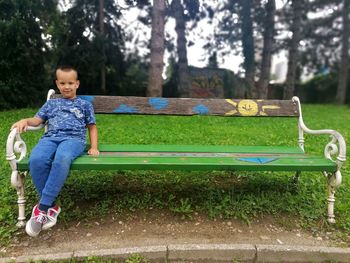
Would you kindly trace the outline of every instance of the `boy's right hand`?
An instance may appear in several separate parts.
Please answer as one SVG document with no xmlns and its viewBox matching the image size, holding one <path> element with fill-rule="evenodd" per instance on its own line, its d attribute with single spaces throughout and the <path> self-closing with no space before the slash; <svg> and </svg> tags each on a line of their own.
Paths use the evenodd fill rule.
<svg viewBox="0 0 350 263">
<path fill-rule="evenodd" d="M 23 119 L 17 122 L 12 125 L 11 130 L 14 130 L 12 129 L 17 128 L 17 132 L 21 133 L 26 131 L 28 126 L 28 121 L 25 119 Z"/>
</svg>

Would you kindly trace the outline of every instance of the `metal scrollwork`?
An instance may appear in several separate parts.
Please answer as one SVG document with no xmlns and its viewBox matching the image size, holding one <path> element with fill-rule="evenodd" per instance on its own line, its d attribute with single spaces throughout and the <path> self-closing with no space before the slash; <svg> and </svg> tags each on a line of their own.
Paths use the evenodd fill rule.
<svg viewBox="0 0 350 263">
<path fill-rule="evenodd" d="M 7 140 L 6 151 L 6 158 L 10 163 L 12 170 L 17 170 L 16 167 L 16 163 L 23 159 L 25 157 L 26 153 L 26 145 L 25 143 L 17 132 L 17 129 L 13 129 L 10 133 Z M 18 159 L 17 158 L 16 153 L 20 155 Z"/>
<path fill-rule="evenodd" d="M 325 173 L 325 177 L 326 176 L 328 181 L 328 185 L 333 188 L 336 188 L 340 186 L 342 182 L 342 176 L 340 171 L 337 171 L 333 173 Z"/>
<path fill-rule="evenodd" d="M 15 128 L 10 131 L 7 139 L 6 148 L 6 159 L 9 163 L 12 171 L 11 176 L 11 184 L 16 190 L 18 197 L 17 204 L 18 202 L 18 218 L 17 227 L 25 227 L 25 205 L 26 201 L 24 191 L 24 182 L 27 172 L 19 171 L 17 169 L 17 163 L 24 159 L 27 154 L 27 147 L 25 143 L 18 132 L 16 128 Z M 36 127 L 28 126 L 26 130 L 29 131 L 36 131 L 44 128 L 44 125 L 40 125 Z M 54 90 L 50 90 L 47 97 L 49 100 L 54 93 Z"/>
<path fill-rule="evenodd" d="M 17 140 L 14 144 L 14 152 L 20 154 L 19 158 L 15 161 L 20 162 L 26 155 L 27 151 L 27 147 L 25 143 L 22 139 L 18 133 L 16 136 L 16 140 Z"/>
<path fill-rule="evenodd" d="M 332 157 L 334 155 L 338 154 L 339 150 L 337 145 L 336 142 L 337 142 L 336 140 L 332 135 L 332 141 L 328 143 L 325 147 L 324 152 L 325 157 L 330 160 L 335 161 Z"/>
<path fill-rule="evenodd" d="M 299 123 L 298 121 L 299 135 L 298 142 L 300 147 L 304 150 L 303 148 L 304 144 L 304 132 L 309 134 L 318 135 L 327 135 L 327 134 L 331 136 L 331 141 L 325 146 L 324 151 L 324 157 L 336 163 L 337 166 L 335 171 L 331 173 L 327 172 L 323 173 L 327 179 L 328 187 L 328 223 L 335 223 L 334 207 L 335 199 L 335 194 L 336 190 L 341 184 L 342 180 L 342 176 L 340 170 L 343 164 L 346 159 L 346 146 L 345 141 L 342 135 L 338 132 L 330 129 L 314 130 L 307 128 L 303 121 L 300 102 L 298 97 L 293 97 L 293 101 L 297 106 L 299 110 Z M 336 159 L 333 158 L 337 155 Z"/>
<path fill-rule="evenodd" d="M 306 127 L 304 123 L 302 115 L 300 102 L 298 97 L 293 97 L 293 101 L 297 104 L 299 111 L 299 145 L 303 138 L 303 134 L 304 132 L 310 134 L 318 135 L 327 134 L 331 135 L 332 140 L 325 146 L 324 153 L 325 157 L 337 163 L 337 168 L 339 171 L 343 164 L 343 163 L 346 159 L 346 146 L 345 141 L 342 135 L 338 132 L 334 130 L 328 129 L 316 130 L 312 130 Z M 338 155 L 335 161 L 332 157 L 332 155 L 336 155 L 337 153 Z"/>
</svg>

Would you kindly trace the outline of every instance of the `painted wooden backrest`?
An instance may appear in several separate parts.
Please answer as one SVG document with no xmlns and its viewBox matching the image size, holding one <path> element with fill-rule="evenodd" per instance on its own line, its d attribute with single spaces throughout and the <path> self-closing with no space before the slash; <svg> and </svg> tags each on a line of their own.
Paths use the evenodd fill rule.
<svg viewBox="0 0 350 263">
<path fill-rule="evenodd" d="M 93 96 L 81 95 L 80 98 L 90 101 L 94 107 L 95 113 L 118 114 L 135 114 L 158 115 L 206 115 L 229 116 L 279 116 L 298 117 L 299 113 L 297 105 L 291 100 L 261 100 L 239 99 L 210 99 L 188 98 L 171 98 L 149 97 L 111 96 Z M 53 97 L 60 97 L 58 94 Z"/>
</svg>

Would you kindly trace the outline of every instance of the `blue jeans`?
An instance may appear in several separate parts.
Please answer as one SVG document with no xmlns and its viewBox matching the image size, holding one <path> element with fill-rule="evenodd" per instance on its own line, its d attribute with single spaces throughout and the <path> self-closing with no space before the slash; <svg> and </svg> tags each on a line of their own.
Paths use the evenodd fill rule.
<svg viewBox="0 0 350 263">
<path fill-rule="evenodd" d="M 40 197 L 40 204 L 51 206 L 55 201 L 60 192 L 69 173 L 70 167 L 74 159 L 81 155 L 86 145 L 81 141 L 77 139 L 57 138 L 49 138 L 43 137 L 33 149 L 29 161 L 29 168 L 33 181 L 33 182 Z"/>
</svg>

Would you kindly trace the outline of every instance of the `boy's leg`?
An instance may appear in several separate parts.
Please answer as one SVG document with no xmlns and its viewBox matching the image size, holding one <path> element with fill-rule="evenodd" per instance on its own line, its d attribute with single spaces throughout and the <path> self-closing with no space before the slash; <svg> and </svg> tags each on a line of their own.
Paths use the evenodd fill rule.
<svg viewBox="0 0 350 263">
<path fill-rule="evenodd" d="M 55 154 L 59 141 L 54 140 L 49 138 L 42 138 L 34 148 L 30 156 L 29 167 L 33 182 L 40 197 L 41 198 L 42 193 L 50 172 L 51 168 L 51 164 Z M 32 211 L 31 217 L 26 224 L 26 230 L 27 234 L 33 237 L 37 236 L 41 232 L 43 224 L 48 221 L 47 220 L 46 212 L 40 210 L 38 205 L 35 205 Z"/>
<path fill-rule="evenodd" d="M 54 140 L 47 138 L 42 138 L 38 143 L 33 149 L 30 156 L 29 163 L 29 168 L 32 179 L 40 198 L 41 198 L 42 192 L 44 188 L 50 172 L 51 168 L 51 164 L 58 146 L 58 142 Z"/>
<path fill-rule="evenodd" d="M 68 176 L 71 164 L 83 151 L 85 147 L 84 143 L 78 140 L 74 139 L 65 139 L 58 145 L 54 159 L 51 166 L 51 169 L 41 196 L 40 203 L 42 205 L 48 206 L 52 206 L 60 192 L 67 177 Z"/>
</svg>

